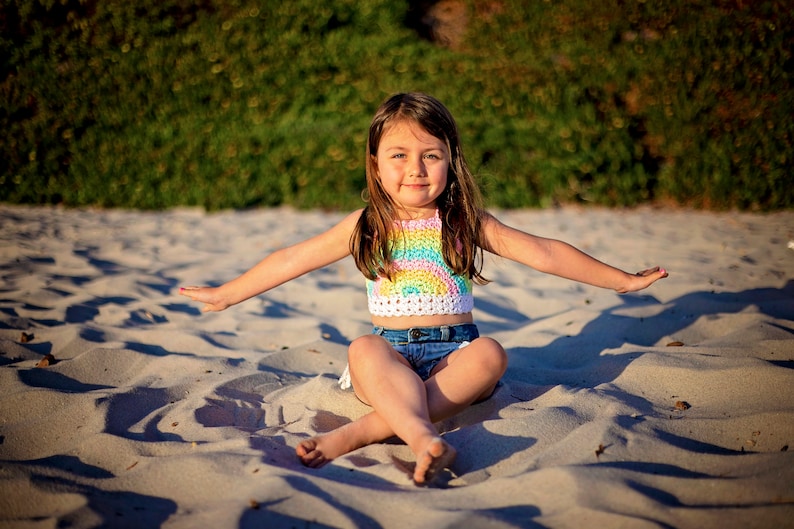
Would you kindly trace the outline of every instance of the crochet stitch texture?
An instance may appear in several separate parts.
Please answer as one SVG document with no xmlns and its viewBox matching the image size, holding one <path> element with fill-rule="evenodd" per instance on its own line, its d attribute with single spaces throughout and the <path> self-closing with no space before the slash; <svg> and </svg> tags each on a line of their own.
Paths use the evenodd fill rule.
<svg viewBox="0 0 794 529">
<path fill-rule="evenodd" d="M 473 310 L 472 280 L 467 277 L 455 274 L 443 260 L 441 237 L 442 224 L 436 210 L 436 215 L 429 219 L 400 221 L 400 227 L 392 232 L 391 237 L 394 271 L 392 280 L 380 276 L 373 280 L 367 280 L 368 307 L 371 314 L 378 316 L 403 316 L 449 314 L 463 314 Z"/>
</svg>

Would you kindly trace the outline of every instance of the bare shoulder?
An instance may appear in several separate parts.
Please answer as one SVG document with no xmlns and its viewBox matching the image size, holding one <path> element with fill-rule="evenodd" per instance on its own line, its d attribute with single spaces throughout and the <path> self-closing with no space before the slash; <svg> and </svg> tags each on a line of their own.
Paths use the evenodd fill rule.
<svg viewBox="0 0 794 529">
<path fill-rule="evenodd" d="M 354 225 L 357 223 L 363 212 L 365 208 L 360 208 L 350 213 L 344 218 L 342 222 L 350 222 Z"/>
<path fill-rule="evenodd" d="M 484 249 L 490 252 L 499 254 L 498 248 L 499 248 L 506 231 L 511 229 L 501 221 L 489 212 L 483 211 L 481 215 L 481 227 L 484 237 L 483 236 Z"/>
<path fill-rule="evenodd" d="M 350 251 L 350 240 L 358 220 L 361 215 L 361 209 L 344 216 L 341 220 L 324 231 L 310 238 L 296 244 L 288 248 L 296 259 L 307 265 L 309 270 L 319 268 L 349 255 Z"/>
<path fill-rule="evenodd" d="M 486 230 L 494 229 L 495 226 L 502 223 L 491 213 L 485 210 L 483 210 L 480 215 L 480 220 L 482 228 Z"/>
<path fill-rule="evenodd" d="M 350 213 L 344 217 L 337 223 L 331 227 L 325 232 L 318 237 L 328 242 L 326 244 L 341 244 L 346 248 L 364 209 L 359 209 Z"/>
<path fill-rule="evenodd" d="M 337 229 L 342 232 L 347 234 L 348 238 L 352 234 L 364 210 L 363 208 L 354 211 L 345 216 L 344 218 L 331 229 Z"/>
<path fill-rule="evenodd" d="M 529 251 L 536 251 L 542 239 L 533 235 L 507 225 L 490 213 L 485 212 L 482 217 L 482 228 L 484 236 L 484 249 L 497 255 L 515 260 L 520 260 L 519 257 Z"/>
</svg>

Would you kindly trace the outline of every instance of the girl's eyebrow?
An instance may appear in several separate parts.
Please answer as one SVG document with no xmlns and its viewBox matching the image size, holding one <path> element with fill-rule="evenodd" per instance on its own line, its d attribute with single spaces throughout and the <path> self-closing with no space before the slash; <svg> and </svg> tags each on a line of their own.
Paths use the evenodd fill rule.
<svg viewBox="0 0 794 529">
<path fill-rule="evenodd" d="M 398 145 L 394 145 L 396 146 L 389 146 L 385 147 L 385 150 L 409 150 L 407 149 L 409 148 Z M 424 152 L 437 150 L 438 151 L 443 151 L 446 149 L 442 146 L 438 146 L 440 147 L 431 147 L 423 149 L 421 150 Z"/>
</svg>

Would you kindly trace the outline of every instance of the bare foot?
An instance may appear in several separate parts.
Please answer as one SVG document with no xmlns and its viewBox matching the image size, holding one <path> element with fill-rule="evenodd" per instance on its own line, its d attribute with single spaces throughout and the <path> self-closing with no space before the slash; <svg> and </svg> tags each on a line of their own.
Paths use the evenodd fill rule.
<svg viewBox="0 0 794 529">
<path fill-rule="evenodd" d="M 348 424 L 330 432 L 313 437 L 300 442 L 296 448 L 296 454 L 304 465 L 311 468 L 318 468 L 338 457 L 361 447 L 367 443 L 357 442 L 355 436 L 351 435 L 353 428 Z"/>
<path fill-rule="evenodd" d="M 438 473 L 452 464 L 456 456 L 456 450 L 439 437 L 435 437 L 430 442 L 423 453 L 417 457 L 416 465 L 414 473 L 414 483 L 422 485 L 433 480 Z"/>
<path fill-rule="evenodd" d="M 325 456 L 325 455 L 320 447 L 321 444 L 318 440 L 318 438 L 311 438 L 300 442 L 296 448 L 296 453 L 303 465 L 312 468 L 318 468 L 324 465 L 332 459 Z"/>
</svg>

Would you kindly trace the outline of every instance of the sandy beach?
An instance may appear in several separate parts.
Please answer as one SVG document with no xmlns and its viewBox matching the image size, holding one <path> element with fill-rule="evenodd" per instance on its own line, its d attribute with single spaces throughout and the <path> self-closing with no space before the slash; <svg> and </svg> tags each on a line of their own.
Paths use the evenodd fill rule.
<svg viewBox="0 0 794 529">
<path fill-rule="evenodd" d="M 209 213 L 194 208 L 162 212 L 98 211 L 1 205 L 0 218 L 0 527 L 17 528 L 307 528 L 794 528 L 794 212 L 763 214 L 654 209 L 611 210 L 574 208 L 494 213 L 510 225 L 539 235 L 563 239 L 602 260 L 631 272 L 661 264 L 671 276 L 640 293 L 621 295 L 542 274 L 505 260 L 487 258 L 484 273 L 493 283 L 476 288 L 475 319 L 482 333 L 502 342 L 511 362 L 495 396 L 438 426 L 459 457 L 436 488 L 418 488 L 411 482 L 412 453 L 397 440 L 362 448 L 317 470 L 303 468 L 293 452 L 299 441 L 361 416 L 369 409 L 337 385 L 350 340 L 371 330 L 363 279 L 349 258 L 221 313 L 201 314 L 199 305 L 178 295 L 179 286 L 222 283 L 240 274 L 271 251 L 314 235 L 342 218 L 342 213 L 280 209 Z"/>
</svg>

